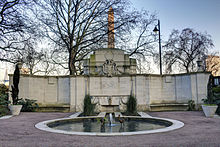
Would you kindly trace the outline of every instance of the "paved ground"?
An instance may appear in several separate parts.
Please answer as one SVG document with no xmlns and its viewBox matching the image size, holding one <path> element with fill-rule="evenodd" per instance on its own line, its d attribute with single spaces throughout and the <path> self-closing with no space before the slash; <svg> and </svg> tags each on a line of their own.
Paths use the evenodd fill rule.
<svg viewBox="0 0 220 147">
<path fill-rule="evenodd" d="M 150 115 L 157 117 L 161 117 L 174 119 L 179 120 L 185 123 L 185 126 L 182 128 L 174 131 L 162 133 L 144 135 L 124 136 L 102 137 L 88 136 L 84 136 L 68 135 L 52 133 L 39 130 L 34 127 L 35 124 L 41 121 L 58 118 L 65 117 L 70 115 L 70 113 L 22 113 L 18 116 L 3 120 L 0 120 L 0 147 L 33 147 L 37 146 L 44 147 L 64 147 L 68 146 L 99 147 L 103 147 L 107 146 L 111 147 L 120 146 L 142 147 L 142 146 L 146 147 L 150 146 L 155 147 L 160 147 L 164 146 L 171 147 L 220 147 L 220 118 L 205 118 L 203 112 L 151 112 Z"/>
</svg>

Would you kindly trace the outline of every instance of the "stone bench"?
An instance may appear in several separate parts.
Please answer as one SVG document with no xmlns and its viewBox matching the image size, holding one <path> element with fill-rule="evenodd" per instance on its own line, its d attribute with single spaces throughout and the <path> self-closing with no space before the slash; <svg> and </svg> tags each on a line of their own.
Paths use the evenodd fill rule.
<svg viewBox="0 0 220 147">
<path fill-rule="evenodd" d="M 188 104 L 186 103 L 158 103 L 154 104 L 151 104 L 150 107 L 150 111 L 186 111 L 188 108 Z"/>
<path fill-rule="evenodd" d="M 42 105 L 38 105 L 40 106 L 35 110 L 38 112 L 70 112 L 70 105 L 66 104 L 46 104 Z"/>
</svg>

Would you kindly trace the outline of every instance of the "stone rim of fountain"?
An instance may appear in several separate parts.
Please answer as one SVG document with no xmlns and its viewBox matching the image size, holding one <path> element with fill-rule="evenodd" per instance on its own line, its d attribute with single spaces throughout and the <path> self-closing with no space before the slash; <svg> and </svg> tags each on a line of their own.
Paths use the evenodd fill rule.
<svg viewBox="0 0 220 147">
<path fill-rule="evenodd" d="M 114 133 L 116 132 L 110 133 L 92 132 L 78 132 L 70 131 L 58 130 L 48 127 L 47 124 L 57 121 L 61 121 L 66 120 L 80 118 L 78 117 L 73 118 L 70 118 L 72 117 L 49 120 L 37 123 L 35 126 L 37 128 L 41 130 L 50 132 L 54 133 L 58 133 L 72 135 L 83 135 L 88 136 L 86 135 L 93 136 L 116 136 L 133 135 L 149 134 L 158 133 L 167 132 L 182 128 L 184 125 L 184 123 L 180 121 L 171 119 L 155 117 L 151 117 L 137 116 L 136 118 L 143 118 L 154 119 L 168 121 L 172 123 L 172 125 L 168 127 L 154 130 L 147 130 L 132 132 L 120 132 Z M 101 118 L 96 116 L 95 116 L 92 116 L 88 117 L 80 117 L 81 118 Z M 131 117 L 135 118 L 133 115 Z M 126 117 L 130 117 L 130 116 L 126 116 Z"/>
</svg>

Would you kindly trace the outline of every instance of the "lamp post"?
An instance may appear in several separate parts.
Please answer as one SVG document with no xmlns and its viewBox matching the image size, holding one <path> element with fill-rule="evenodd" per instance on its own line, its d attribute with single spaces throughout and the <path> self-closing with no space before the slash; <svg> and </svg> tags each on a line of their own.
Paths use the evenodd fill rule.
<svg viewBox="0 0 220 147">
<path fill-rule="evenodd" d="M 201 59 L 200 60 L 200 56 L 196 62 L 197 62 L 197 71 L 200 72 L 204 70 L 203 63 Z"/>
<path fill-rule="evenodd" d="M 160 75 L 162 75 L 162 63 L 161 50 L 161 44 L 160 31 L 160 20 L 158 20 L 158 23 L 155 27 L 153 31 L 154 32 L 156 33 L 159 32 L 159 51 L 160 65 Z M 158 29 L 157 27 L 158 25 Z"/>
</svg>

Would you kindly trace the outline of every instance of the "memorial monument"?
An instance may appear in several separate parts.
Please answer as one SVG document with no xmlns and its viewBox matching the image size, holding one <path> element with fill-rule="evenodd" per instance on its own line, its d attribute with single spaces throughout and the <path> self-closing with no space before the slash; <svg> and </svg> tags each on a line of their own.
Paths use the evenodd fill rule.
<svg viewBox="0 0 220 147">
<path fill-rule="evenodd" d="M 114 13 L 111 7 L 108 14 L 108 43 L 107 48 L 102 48 L 95 51 L 89 58 L 84 60 L 84 75 L 76 76 L 42 76 L 23 74 L 20 76 L 19 93 L 19 98 L 27 98 L 33 100 L 37 100 L 40 110 L 56 111 L 61 110 L 65 111 L 78 112 L 83 110 L 84 99 L 86 95 L 90 95 L 93 104 L 96 104 L 96 112 L 121 112 L 125 111 L 127 99 L 131 95 L 137 98 L 137 111 L 146 111 L 148 110 L 153 111 L 176 110 L 186 110 L 188 105 L 188 100 L 193 100 L 196 105 L 200 105 L 202 101 L 207 95 L 207 84 L 209 77 L 209 73 L 203 72 L 184 74 L 167 75 L 143 74 L 136 74 L 136 59 L 129 58 L 129 55 L 125 54 L 123 50 L 115 48 L 115 37 L 114 22 Z M 11 87 L 13 80 L 13 75 L 9 75 L 9 87 Z"/>
<path fill-rule="evenodd" d="M 109 10 L 108 15 L 108 48 L 104 48 L 96 50 L 90 57 L 89 59 L 85 59 L 84 62 L 84 74 L 87 75 L 104 75 L 109 76 L 125 74 L 136 74 L 136 68 L 137 64 L 136 63 L 136 59 L 133 59 L 128 56 L 130 55 L 125 54 L 123 50 L 115 48 L 115 39 L 114 20 L 114 12 L 112 6 Z"/>
</svg>

